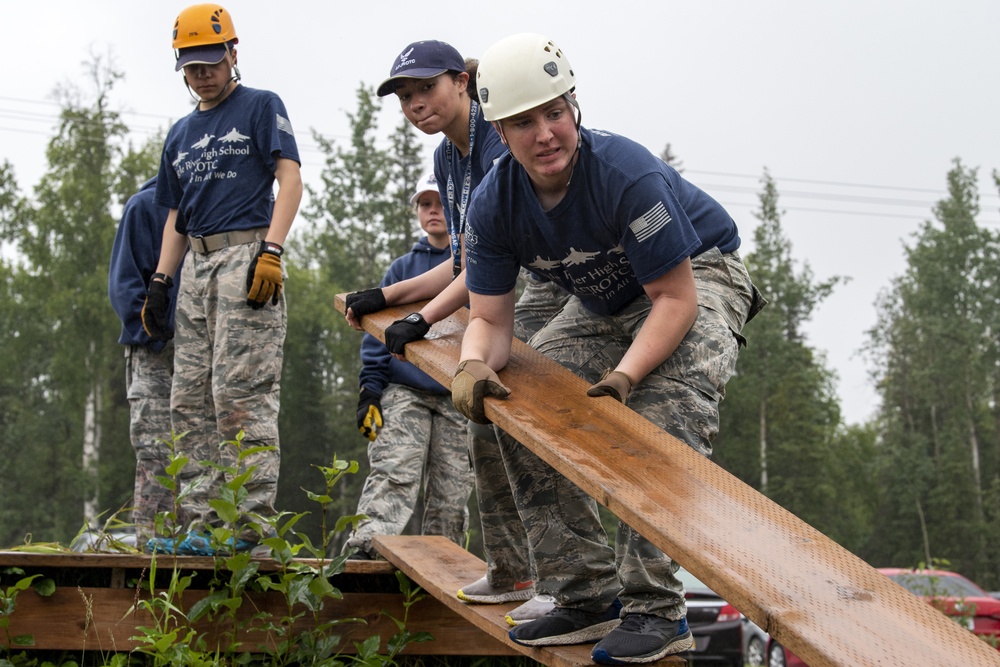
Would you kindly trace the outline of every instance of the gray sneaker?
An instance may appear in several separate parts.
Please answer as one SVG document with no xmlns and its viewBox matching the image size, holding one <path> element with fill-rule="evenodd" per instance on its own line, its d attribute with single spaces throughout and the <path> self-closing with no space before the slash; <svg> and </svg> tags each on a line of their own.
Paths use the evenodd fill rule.
<svg viewBox="0 0 1000 667">
<path fill-rule="evenodd" d="M 547 595 L 537 595 L 514 609 L 505 616 L 505 620 L 509 626 L 516 626 L 520 624 L 535 620 L 547 613 L 555 607 L 554 597 Z"/>
<path fill-rule="evenodd" d="M 628 613 L 620 624 L 595 646 L 592 652 L 592 659 L 599 664 L 612 665 L 653 662 L 670 655 L 694 649 L 695 643 L 685 617 L 672 621 L 654 615 Z"/>
<path fill-rule="evenodd" d="M 533 582 L 529 580 L 515 583 L 506 587 L 493 587 L 485 576 L 480 579 L 468 585 L 457 591 L 457 597 L 464 602 L 480 604 L 497 604 L 509 602 L 527 600 L 533 597 L 535 593 Z"/>
<path fill-rule="evenodd" d="M 597 641 L 613 630 L 620 622 L 621 603 L 617 599 L 606 609 L 599 612 L 590 612 L 564 607 L 556 607 L 535 620 L 518 625 L 508 632 L 510 639 L 519 644 L 531 646 L 570 645 Z"/>
</svg>

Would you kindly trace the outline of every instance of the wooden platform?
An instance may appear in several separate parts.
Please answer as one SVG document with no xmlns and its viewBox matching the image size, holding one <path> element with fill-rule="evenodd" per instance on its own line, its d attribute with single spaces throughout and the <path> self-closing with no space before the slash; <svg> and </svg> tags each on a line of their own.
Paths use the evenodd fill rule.
<svg viewBox="0 0 1000 667">
<path fill-rule="evenodd" d="M 516 340 L 511 361 L 499 375 L 513 393 L 506 401 L 487 399 L 487 416 L 671 556 L 813 667 L 840 665 L 886 667 L 1000 665 L 1000 653 L 784 509 L 613 399 L 588 399 L 586 382 Z M 462 310 L 432 327 L 427 339 L 407 345 L 407 359 L 448 387 L 457 365 L 468 310 Z M 365 329 L 384 341 L 383 328 L 420 306 L 392 308 L 364 318 Z M 343 313 L 344 295 L 336 296 L 336 307 Z"/>
<path fill-rule="evenodd" d="M 154 625 L 145 612 L 129 613 L 136 600 L 149 594 L 135 583 L 148 575 L 151 557 L 143 555 L 67 554 L 46 554 L 0 551 L 0 569 L 17 566 L 28 575 L 40 573 L 56 580 L 56 594 L 44 598 L 31 589 L 19 593 L 10 620 L 10 636 L 28 638 L 15 648 L 24 649 L 91 651 L 127 651 L 136 647 L 137 627 Z M 354 644 L 377 634 L 381 637 L 384 651 L 386 642 L 398 629 L 387 614 L 402 620 L 404 611 L 393 564 L 385 561 L 347 561 L 344 572 L 333 577 L 332 584 L 343 592 L 343 599 L 326 603 L 319 620 L 362 618 L 367 622 L 340 625 L 341 639 L 336 650 L 344 653 L 355 654 Z M 411 655 L 513 656 L 517 652 L 485 633 L 430 595 L 412 606 L 407 629 L 413 632 L 429 632 L 434 641 L 410 644 L 404 653 Z M 208 592 L 203 588 L 216 566 L 212 558 L 158 556 L 157 566 L 160 570 L 176 568 L 185 573 L 195 573 L 194 583 L 183 597 L 186 610 Z M 248 593 L 237 619 L 246 622 L 251 615 L 264 611 L 278 618 L 288 613 L 285 598 L 277 593 Z M 250 650 L 258 644 L 274 647 L 274 637 L 260 631 L 260 622 L 254 622 L 237 636 Z M 220 637 L 215 627 L 200 622 L 194 626 L 205 633 L 210 644 Z M 260 560 L 260 571 L 276 571 L 279 565 L 271 560 Z M 297 629 L 308 627 L 314 620 L 305 617 L 296 624 Z M 6 635 L 0 632 L 0 646 L 6 645 Z"/>
<path fill-rule="evenodd" d="M 594 667 L 590 655 L 593 644 L 534 648 L 517 644 L 508 638 L 510 627 L 505 620 L 505 615 L 520 604 L 483 605 L 465 604 L 456 597 L 456 591 L 465 585 L 480 578 L 485 571 L 485 563 L 446 538 L 439 536 L 375 536 L 372 543 L 378 551 L 410 578 L 452 610 L 492 637 L 528 657 L 551 667 Z M 687 664 L 686 660 L 675 656 L 652 664 L 678 666 Z"/>
</svg>

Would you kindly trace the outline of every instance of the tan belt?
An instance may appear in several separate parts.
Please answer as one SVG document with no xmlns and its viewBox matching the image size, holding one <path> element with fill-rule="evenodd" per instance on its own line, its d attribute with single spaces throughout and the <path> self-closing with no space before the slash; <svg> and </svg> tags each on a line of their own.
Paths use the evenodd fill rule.
<svg viewBox="0 0 1000 667">
<path fill-rule="evenodd" d="M 245 230 L 236 230 L 203 237 L 187 236 L 190 249 L 200 254 L 206 254 L 229 247 L 264 240 L 268 231 L 267 227 Z"/>
</svg>

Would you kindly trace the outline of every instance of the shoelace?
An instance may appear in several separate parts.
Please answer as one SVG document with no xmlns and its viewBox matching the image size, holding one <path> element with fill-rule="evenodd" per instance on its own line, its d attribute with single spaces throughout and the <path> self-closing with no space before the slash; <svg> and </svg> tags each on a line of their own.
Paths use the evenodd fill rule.
<svg viewBox="0 0 1000 667">
<path fill-rule="evenodd" d="M 636 633 L 641 634 L 648 631 L 667 632 L 666 628 L 657 627 L 658 623 L 655 621 L 662 620 L 668 623 L 670 622 L 651 615 L 634 613 L 626 616 L 618 627 L 619 631 Z"/>
</svg>

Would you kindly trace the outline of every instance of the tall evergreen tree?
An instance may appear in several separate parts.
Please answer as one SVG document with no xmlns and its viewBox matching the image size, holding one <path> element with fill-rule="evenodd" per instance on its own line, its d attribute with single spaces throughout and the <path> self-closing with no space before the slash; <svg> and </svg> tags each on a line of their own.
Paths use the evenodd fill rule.
<svg viewBox="0 0 1000 667">
<path fill-rule="evenodd" d="M 997 425 L 995 413 L 997 344 L 997 235 L 976 225 L 979 206 L 977 171 L 956 160 L 947 177 L 948 195 L 933 208 L 935 220 L 925 222 L 906 251 L 907 269 L 880 298 L 880 318 L 870 334 L 872 354 L 878 368 L 878 386 L 882 399 L 882 506 L 880 513 L 886 525 L 873 536 L 872 556 L 886 563 L 908 565 L 931 558 L 945 559 L 977 581 L 997 583 L 997 559 L 988 547 L 990 530 L 986 503 L 987 481 L 997 476 Z"/>
<path fill-rule="evenodd" d="M 745 260 L 752 278 L 769 303 L 745 330 L 749 345 L 741 351 L 736 377 L 731 380 L 721 409 L 722 427 L 716 446 L 716 461 L 816 527 L 828 530 L 829 511 L 837 494 L 829 473 L 840 415 L 835 393 L 833 374 L 824 367 L 824 359 L 807 345 L 802 328 L 816 307 L 843 278 L 837 277 L 816 283 L 807 264 L 797 271 L 791 247 L 782 230 L 777 185 L 765 170 L 759 210 L 755 215 L 761 223 L 754 229 L 755 249 Z"/>
<path fill-rule="evenodd" d="M 119 181 L 123 139 L 127 130 L 110 106 L 110 93 L 121 76 L 106 60 L 96 57 L 86 65 L 92 98 L 69 86 L 56 90 L 62 106 L 57 134 L 46 147 L 48 170 L 36 187 L 32 204 L 21 203 L 17 215 L 5 220 L 5 237 L 13 244 L 20 260 L 8 276 L 16 295 L 14 312 L 32 316 L 16 319 L 11 329 L 15 338 L 31 342 L 31 352 L 13 360 L 27 393 L 20 400 L 35 411 L 16 414 L 14 428 L 22 436 L 5 451 L 18 470 L 33 471 L 14 483 L 18 491 L 12 500 L 19 520 L 4 524 L 5 536 L 14 539 L 30 531 L 40 538 L 66 540 L 86 521 L 94 521 L 99 514 L 129 505 L 135 460 L 129 443 L 127 409 L 117 390 L 124 373 L 121 350 L 117 344 L 118 322 L 107 301 L 107 266 L 116 226 L 112 213 L 115 184 Z"/>
</svg>

